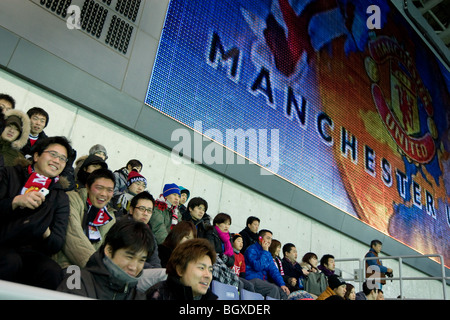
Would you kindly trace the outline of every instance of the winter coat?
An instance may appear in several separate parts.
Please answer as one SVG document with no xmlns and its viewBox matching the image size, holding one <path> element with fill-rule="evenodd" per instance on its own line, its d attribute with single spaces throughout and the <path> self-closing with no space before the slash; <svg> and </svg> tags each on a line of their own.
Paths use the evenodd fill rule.
<svg viewBox="0 0 450 320">
<path fill-rule="evenodd" d="M 324 300 L 331 296 L 336 295 L 336 293 L 328 286 L 325 291 L 320 294 L 316 300 Z"/>
<path fill-rule="evenodd" d="M 20 134 L 16 140 L 12 142 L 7 142 L 0 138 L 0 167 L 7 166 L 12 166 L 22 164 L 24 163 L 25 157 L 20 151 L 26 144 L 27 142 L 30 130 L 30 120 L 27 114 L 19 110 L 12 109 L 5 112 L 5 121 L 11 116 L 16 116 L 20 118 L 22 125 L 22 129 Z M 1 135 L 5 127 L 1 129 L 0 135 Z"/>
<path fill-rule="evenodd" d="M 179 279 L 172 276 L 168 276 L 167 280 L 158 283 L 149 288 L 146 292 L 147 300 L 171 300 L 186 301 L 190 301 L 194 300 L 192 291 L 192 287 L 185 286 L 181 283 Z M 217 300 L 218 298 L 209 288 L 205 295 L 202 296 L 200 300 Z"/>
<path fill-rule="evenodd" d="M 212 227 L 207 230 L 205 237 L 207 239 L 212 243 L 214 247 L 216 252 L 225 264 L 227 267 L 232 268 L 234 265 L 234 253 L 232 256 L 228 256 L 224 254 L 224 245 L 217 232 L 215 228 L 213 227 Z M 231 246 L 231 242 L 230 240 L 230 244 Z"/>
<path fill-rule="evenodd" d="M 246 249 L 250 246 L 256 243 L 258 243 L 258 234 L 251 231 L 248 226 L 242 230 L 238 233 L 242 236 L 243 242 L 243 247 L 240 252 L 243 254 L 244 254 Z"/>
<path fill-rule="evenodd" d="M 201 219 L 197 220 L 193 219 L 188 209 L 182 215 L 182 220 L 187 221 L 192 221 L 194 224 L 197 230 L 197 237 L 200 238 L 204 238 L 206 237 L 206 233 L 209 227 L 211 227 L 211 217 L 207 214 L 205 213 Z"/>
<path fill-rule="evenodd" d="M 115 180 L 114 196 L 115 196 L 125 191 L 127 187 L 127 181 L 129 172 L 128 172 L 127 168 L 124 167 L 120 169 L 115 171 L 114 170 Z"/>
<path fill-rule="evenodd" d="M 70 210 L 68 195 L 63 191 L 63 186 L 66 181 L 62 178 L 58 182 L 53 181 L 48 188 L 49 192 L 44 202 L 37 209 L 19 208 L 12 210 L 12 202 L 15 196 L 20 195 L 25 184 L 29 177 L 28 168 L 22 166 L 0 167 L 0 245 L 6 245 L 10 247 L 14 247 L 29 246 L 47 255 L 51 255 L 60 251 L 65 240 Z M 48 226 L 51 232 L 50 236 L 45 239 L 42 237 Z"/>
<path fill-rule="evenodd" d="M 28 138 L 25 145 L 20 149 L 20 152 L 25 156 L 33 156 L 32 148 L 30 140 L 28 137 L 29 135 L 26 137 Z M 41 133 L 39 133 L 38 137 L 35 143 L 40 140 L 48 137 L 43 130 Z"/>
<path fill-rule="evenodd" d="M 154 211 L 150 219 L 149 223 L 154 234 L 157 240 L 158 245 L 163 243 L 171 229 L 172 223 L 172 214 L 169 210 L 168 204 L 165 201 L 163 197 L 161 197 L 155 201 L 155 206 Z M 177 215 L 177 221 L 180 222 L 181 220 L 181 215 L 176 207 L 175 212 Z"/>
<path fill-rule="evenodd" d="M 74 294 L 94 299 L 105 300 L 145 300 L 145 295 L 136 288 L 139 278 L 130 276 L 111 261 L 100 249 L 93 254 L 88 261 L 85 268 L 81 269 L 80 288 L 69 288 L 68 285 L 74 275 L 69 274 L 60 285 L 57 290 L 63 292 Z"/>
<path fill-rule="evenodd" d="M 67 229 L 67 236 L 63 248 L 54 259 L 64 268 L 70 265 L 77 265 L 80 267 L 84 267 L 89 259 L 102 244 L 106 234 L 116 221 L 114 210 L 108 205 L 107 209 L 109 214 L 114 218 L 110 222 L 102 226 L 98 227 L 102 240 L 95 242 L 91 242 L 86 235 L 83 229 L 82 223 L 88 209 L 87 200 L 87 189 L 83 187 L 83 189 L 67 192 L 70 202 L 70 212 L 69 223 Z"/>
<path fill-rule="evenodd" d="M 256 278 L 267 281 L 270 277 L 274 281 L 276 285 L 280 286 L 285 286 L 284 280 L 275 264 L 272 256 L 270 252 L 263 249 L 259 242 L 248 247 L 244 254 L 246 266 L 246 274 L 245 279 L 250 280 Z"/>
</svg>

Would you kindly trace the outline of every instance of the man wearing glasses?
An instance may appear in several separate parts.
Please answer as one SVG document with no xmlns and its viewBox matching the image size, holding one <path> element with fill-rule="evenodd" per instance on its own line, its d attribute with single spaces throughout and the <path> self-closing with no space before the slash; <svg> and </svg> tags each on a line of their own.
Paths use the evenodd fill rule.
<svg viewBox="0 0 450 320">
<path fill-rule="evenodd" d="M 62 278 L 61 269 L 57 263 L 51 259 L 52 255 L 60 251 L 65 240 L 69 214 L 69 199 L 63 188 L 67 181 L 59 176 L 64 169 L 73 151 L 66 137 L 51 137 L 39 141 L 35 146 L 31 165 L 3 167 L 0 172 L 0 279 L 15 282 L 51 289 L 56 289 Z"/>
<path fill-rule="evenodd" d="M 131 200 L 128 214 L 118 220 L 125 219 L 132 219 L 136 221 L 142 222 L 149 226 L 150 231 L 149 221 L 152 215 L 155 204 L 155 199 L 148 191 L 144 191 L 134 196 Z M 139 280 L 138 285 L 138 290 L 144 291 L 156 283 L 165 280 L 167 276 L 165 268 L 162 268 L 159 256 L 158 246 L 155 246 L 155 249 L 152 254 L 147 257 L 142 275 Z M 156 244 L 156 236 L 151 232 L 154 243 Z"/>
<path fill-rule="evenodd" d="M 86 188 L 83 188 L 67 192 L 70 202 L 70 214 L 67 232 L 66 240 L 62 249 L 55 258 L 62 268 L 66 268 L 70 265 L 76 265 L 81 268 L 85 267 L 88 260 L 100 247 L 103 243 L 106 234 L 116 221 L 115 211 L 109 204 L 114 192 L 115 181 L 114 174 L 110 170 L 102 168 L 94 171 L 89 175 L 86 181 Z"/>
</svg>

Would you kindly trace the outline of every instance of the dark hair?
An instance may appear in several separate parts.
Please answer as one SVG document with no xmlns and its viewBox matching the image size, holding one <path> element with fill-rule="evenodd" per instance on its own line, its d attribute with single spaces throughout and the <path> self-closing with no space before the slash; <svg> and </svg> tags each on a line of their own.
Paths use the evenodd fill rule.
<svg viewBox="0 0 450 320">
<path fill-rule="evenodd" d="M 317 255 L 316 254 L 312 252 L 309 252 L 305 254 L 302 258 L 302 262 L 304 262 L 310 264 L 309 260 L 314 257 L 317 259 L 318 259 Z"/>
<path fill-rule="evenodd" d="M 12 106 L 12 109 L 15 109 L 15 105 L 16 103 L 14 98 L 7 94 L 5 94 L 1 93 L 0 96 L 0 100 L 5 100 L 9 102 Z"/>
<path fill-rule="evenodd" d="M 203 205 L 205 206 L 205 212 L 206 212 L 208 208 L 208 204 L 206 200 L 200 197 L 193 197 L 188 203 L 187 208 L 193 209 L 198 206 Z"/>
<path fill-rule="evenodd" d="M 370 289 L 368 285 L 367 286 L 367 281 L 365 281 L 362 286 L 363 292 L 366 296 L 370 294 L 373 291 L 371 290 L 375 290 L 375 293 L 379 292 L 378 291 L 375 285 L 374 288 Z"/>
<path fill-rule="evenodd" d="M 295 245 L 292 243 L 287 243 L 283 246 L 282 251 L 284 256 L 286 252 L 290 252 L 292 248 L 295 248 Z"/>
<path fill-rule="evenodd" d="M 150 200 L 152 203 L 154 208 L 155 204 L 155 200 L 153 196 L 147 191 L 144 191 L 134 196 L 131 200 L 130 205 L 131 207 L 135 208 L 139 200 L 143 199 Z"/>
<path fill-rule="evenodd" d="M 106 235 L 104 243 L 102 245 L 102 251 L 106 245 L 110 245 L 113 251 L 113 253 L 119 249 L 128 248 L 134 252 L 138 252 L 144 250 L 148 252 L 148 256 L 152 255 L 155 249 L 155 243 L 150 229 L 147 224 L 131 219 L 119 219 L 111 228 Z"/>
<path fill-rule="evenodd" d="M 139 160 L 135 159 L 131 159 L 133 160 L 129 160 L 126 165 L 126 168 L 128 168 L 128 166 L 131 166 L 132 168 L 137 167 L 141 167 L 142 170 L 143 166 L 142 164 Z"/>
<path fill-rule="evenodd" d="M 192 232 L 194 238 L 198 237 L 197 236 L 197 231 L 195 226 L 192 221 L 181 221 L 175 225 L 170 231 L 165 239 L 163 243 L 163 245 L 173 250 L 180 242 L 184 237 L 188 235 Z"/>
<path fill-rule="evenodd" d="M 211 242 L 204 238 L 194 238 L 186 241 L 180 244 L 175 248 L 170 257 L 166 266 L 166 271 L 167 275 L 179 278 L 177 271 L 177 266 L 181 268 L 182 271 L 186 270 L 188 263 L 192 261 L 196 261 L 206 255 L 210 257 L 212 264 L 214 264 L 216 260 L 216 253 L 214 248 Z"/>
<path fill-rule="evenodd" d="M 264 229 L 260 230 L 258 233 L 258 237 L 264 237 L 265 234 L 268 233 L 272 234 L 273 236 L 273 234 L 270 230 Z"/>
<path fill-rule="evenodd" d="M 330 254 L 325 254 L 320 260 L 320 264 L 323 265 L 328 264 L 328 260 L 330 259 L 334 259 L 334 256 Z"/>
<path fill-rule="evenodd" d="M 269 251 L 271 254 L 274 259 L 275 257 L 275 251 L 277 247 L 281 247 L 281 242 L 275 239 L 272 239 L 271 245 L 269 247 Z"/>
<path fill-rule="evenodd" d="M 231 216 L 225 213 L 219 213 L 214 217 L 213 222 L 213 226 L 217 224 L 224 223 L 228 221 L 229 221 L 231 225 L 232 219 L 231 221 Z"/>
<path fill-rule="evenodd" d="M 355 287 L 352 284 L 348 283 L 346 283 L 346 292 L 344 296 L 345 299 L 348 300 L 349 300 L 349 296 L 351 292 L 351 290 Z"/>
<path fill-rule="evenodd" d="M 62 136 L 52 136 L 54 137 L 49 137 L 42 139 L 38 139 L 32 149 L 32 153 L 38 153 L 39 156 L 47 149 L 49 145 L 56 144 L 62 145 L 66 150 L 67 152 L 67 158 L 69 159 L 73 156 L 74 152 L 72 147 L 71 146 L 69 141 L 66 137 Z"/>
<path fill-rule="evenodd" d="M 246 222 L 246 226 L 253 223 L 255 221 L 261 222 L 260 221 L 260 219 L 254 216 L 249 216 L 251 217 L 248 217 Z"/>
<path fill-rule="evenodd" d="M 86 184 L 88 188 L 92 186 L 92 185 L 97 179 L 102 178 L 109 179 L 113 181 L 115 187 L 115 176 L 111 170 L 102 168 L 94 171 L 89 175 L 86 181 Z"/>
<path fill-rule="evenodd" d="M 31 119 L 32 116 L 36 114 L 41 115 L 45 117 L 46 117 L 46 122 L 44 128 L 47 127 L 49 120 L 49 116 L 47 112 L 43 109 L 38 107 L 34 107 L 30 109 L 27 112 L 28 117 Z"/>
<path fill-rule="evenodd" d="M 382 245 L 382 242 L 379 240 L 375 240 L 377 239 L 371 241 L 370 245 L 371 249 L 373 246 L 380 244 L 378 245 Z"/>
</svg>

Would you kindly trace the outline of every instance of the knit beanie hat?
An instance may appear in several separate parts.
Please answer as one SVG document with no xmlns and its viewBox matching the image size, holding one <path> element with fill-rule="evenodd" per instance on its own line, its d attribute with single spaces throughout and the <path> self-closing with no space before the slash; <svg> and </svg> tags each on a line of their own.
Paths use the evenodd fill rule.
<svg viewBox="0 0 450 320">
<path fill-rule="evenodd" d="M 342 280 L 336 275 L 332 275 L 328 277 L 328 283 L 330 288 L 333 289 L 337 288 L 342 285 L 346 284 L 347 283 Z"/>
<path fill-rule="evenodd" d="M 95 153 L 100 152 L 104 154 L 105 156 L 105 160 L 109 158 L 108 157 L 106 149 L 104 146 L 100 144 L 95 144 L 97 145 L 92 146 L 89 151 L 89 154 L 97 154 Z"/>
<path fill-rule="evenodd" d="M 132 183 L 139 181 L 143 181 L 145 184 L 146 187 L 147 185 L 147 181 L 140 173 L 135 170 L 133 170 L 128 174 L 127 181 L 127 187 L 130 187 Z"/>
<path fill-rule="evenodd" d="M 171 194 L 175 193 L 179 195 L 180 195 L 180 189 L 176 184 L 172 183 L 173 184 L 168 184 L 164 185 L 163 192 L 163 194 L 164 198 L 165 198 Z"/>
</svg>

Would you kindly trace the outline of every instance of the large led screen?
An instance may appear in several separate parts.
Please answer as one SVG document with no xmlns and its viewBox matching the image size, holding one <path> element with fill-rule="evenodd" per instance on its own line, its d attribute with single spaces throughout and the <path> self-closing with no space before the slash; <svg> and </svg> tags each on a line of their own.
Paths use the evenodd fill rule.
<svg viewBox="0 0 450 320">
<path fill-rule="evenodd" d="M 449 243 L 450 235 L 449 191 L 450 187 L 450 145 L 449 124 L 450 116 L 449 73 L 390 2 L 381 0 L 335 0 L 227 0 L 215 1 L 193 0 L 171 0 L 146 98 L 146 104 L 242 155 L 261 166 L 261 173 L 276 174 L 423 254 L 443 254 L 446 266 L 450 265 Z M 215 161 L 212 149 L 203 151 L 205 161 Z"/>
</svg>

